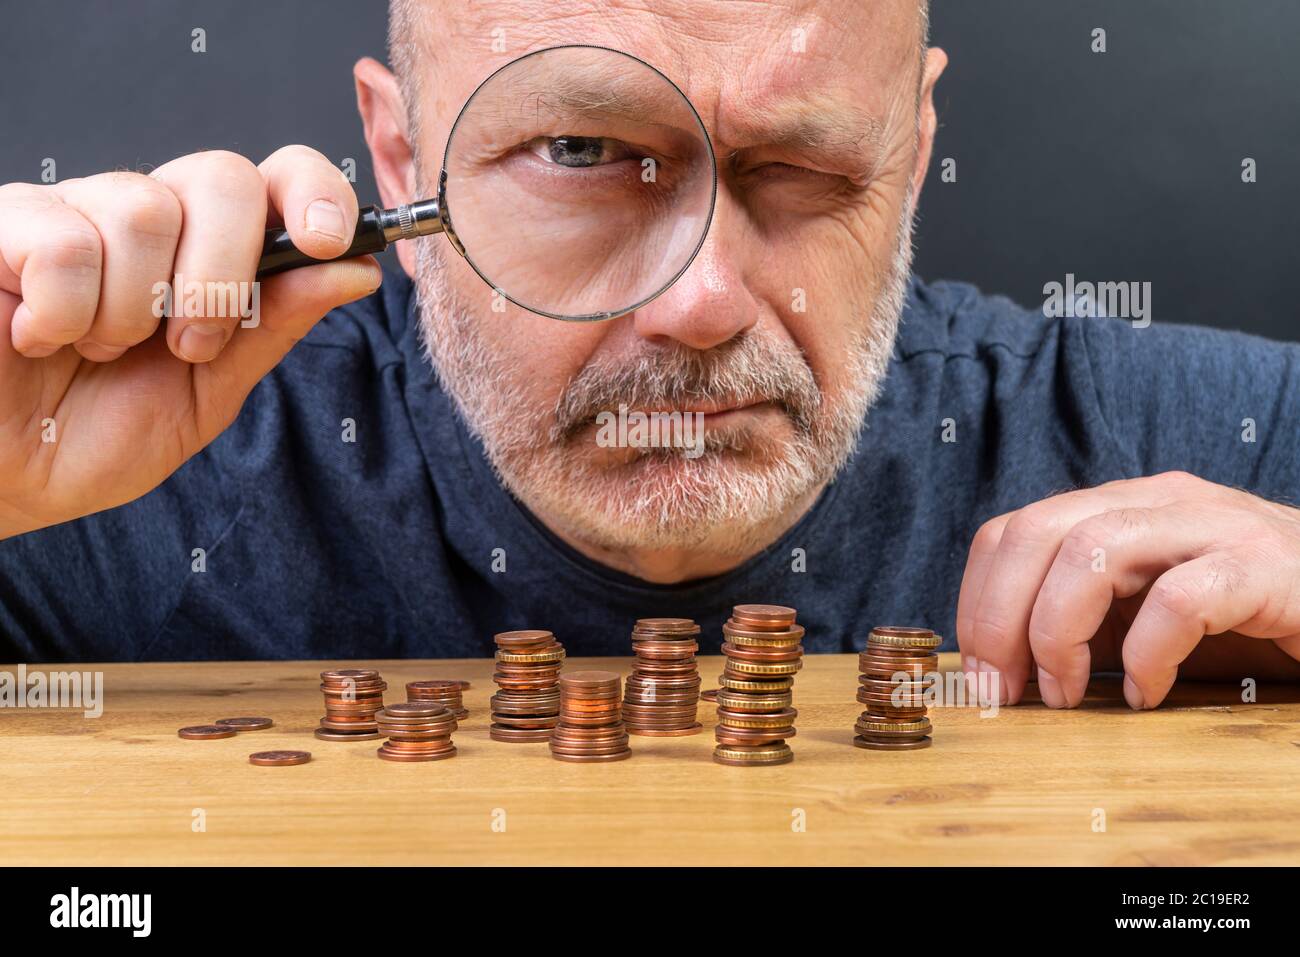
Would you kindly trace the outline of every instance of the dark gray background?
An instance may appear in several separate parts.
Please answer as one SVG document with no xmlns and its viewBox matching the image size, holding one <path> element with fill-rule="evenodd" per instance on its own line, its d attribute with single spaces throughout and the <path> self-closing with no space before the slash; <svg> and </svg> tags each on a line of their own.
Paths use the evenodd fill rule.
<svg viewBox="0 0 1300 957">
<path fill-rule="evenodd" d="M 1187 321 L 1300 340 L 1294 308 L 1300 293 L 1294 222 L 1300 196 L 1300 60 L 1292 50 L 1300 29 L 1300 3 L 1279 0 L 935 0 L 933 36 L 953 60 L 937 94 L 941 127 L 921 209 L 917 271 L 926 278 L 961 278 L 1036 306 L 1044 283 L 1074 273 L 1079 280 L 1150 281 L 1155 321 Z M 38 181 L 44 157 L 55 158 L 60 180 L 115 167 L 143 168 L 198 149 L 228 147 L 259 160 L 281 144 L 311 144 L 337 161 L 352 156 L 363 203 L 376 197 L 354 101 L 350 68 L 356 57 L 384 55 L 386 5 L 380 0 L 120 0 L 4 0 L 0 24 L 0 181 Z M 937 165 L 945 156 L 957 159 L 957 183 L 940 182 Z M 1258 183 L 1241 183 L 1241 160 L 1248 155 L 1258 162 Z M 207 53 L 190 52 L 190 30 L 207 29 Z M 1108 53 L 1090 52 L 1092 28 L 1107 30 Z"/>
</svg>

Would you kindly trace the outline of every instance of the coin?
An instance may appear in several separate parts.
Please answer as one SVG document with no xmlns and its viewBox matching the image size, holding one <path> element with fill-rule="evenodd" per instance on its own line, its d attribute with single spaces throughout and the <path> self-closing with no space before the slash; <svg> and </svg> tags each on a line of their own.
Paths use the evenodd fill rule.
<svg viewBox="0 0 1300 957">
<path fill-rule="evenodd" d="M 497 647 L 494 680 L 500 690 L 491 699 L 491 722 L 488 734 L 492 740 L 515 743 L 547 740 L 557 719 L 560 701 L 558 683 L 565 651 L 552 632 L 538 629 L 502 632 L 493 637 Z"/>
<path fill-rule="evenodd" d="M 527 729 L 508 727 L 493 723 L 489 728 L 489 737 L 493 740 L 510 743 L 544 742 L 549 740 L 552 732 L 552 728 Z"/>
<path fill-rule="evenodd" d="M 311 752 L 291 750 L 272 750 L 249 754 L 250 764 L 261 766 L 288 766 L 304 764 L 311 760 Z"/>
<path fill-rule="evenodd" d="M 917 750 L 931 746 L 931 723 L 927 716 L 928 694 L 934 682 L 938 659 L 935 650 L 943 640 L 928 629 L 909 627 L 881 626 L 872 630 L 859 657 L 859 686 L 856 697 L 868 709 L 861 713 L 855 724 L 854 746 L 869 750 Z"/>
<path fill-rule="evenodd" d="M 380 739 L 381 735 L 377 730 L 354 732 L 343 732 L 319 727 L 313 732 L 318 739 L 329 741 L 351 741 Z"/>
<path fill-rule="evenodd" d="M 264 717 L 234 717 L 219 719 L 213 723 L 218 726 L 232 728 L 238 731 L 249 731 L 260 730 L 272 727 L 273 723 L 272 719 Z"/>
<path fill-rule="evenodd" d="M 191 740 L 212 740 L 232 737 L 236 735 L 236 729 L 215 724 L 183 727 L 179 729 L 177 733 L 180 738 Z"/>
<path fill-rule="evenodd" d="M 854 738 L 853 744 L 862 749 L 885 751 L 894 751 L 917 750 L 927 748 L 932 745 L 932 738 L 927 736 L 915 741 L 901 741 L 897 742 L 873 741 L 859 735 Z"/>
<path fill-rule="evenodd" d="M 792 762 L 794 755 L 788 745 L 783 743 L 763 746 L 717 746 L 713 753 L 713 760 L 718 763 L 735 766 L 776 765 Z"/>
<path fill-rule="evenodd" d="M 623 722 L 620 698 L 620 678 L 616 673 L 600 671 L 584 671 L 561 675 L 559 681 L 560 699 L 558 721 L 550 736 L 549 746 L 552 756 L 558 760 L 598 763 L 623 759 L 630 756 L 629 737 Z"/>
</svg>

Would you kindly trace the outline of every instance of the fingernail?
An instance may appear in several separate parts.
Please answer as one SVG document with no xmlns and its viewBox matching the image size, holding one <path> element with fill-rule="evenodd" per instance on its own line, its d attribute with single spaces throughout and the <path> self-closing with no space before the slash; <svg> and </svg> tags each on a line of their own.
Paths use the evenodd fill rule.
<svg viewBox="0 0 1300 957">
<path fill-rule="evenodd" d="M 193 363 L 208 362 L 215 358 L 223 347 L 225 338 L 224 331 L 220 326 L 209 324 L 196 324 L 187 326 L 180 335 L 177 346 L 179 354 L 186 360 Z"/>
<path fill-rule="evenodd" d="M 1045 705 L 1051 708 L 1063 708 L 1067 707 L 1067 700 L 1056 677 L 1038 665 L 1038 684 L 1041 697 Z"/>
<path fill-rule="evenodd" d="M 1133 710 L 1143 710 L 1145 706 L 1143 694 L 1133 681 L 1126 675 L 1123 682 L 1123 692 L 1126 701 Z"/>
<path fill-rule="evenodd" d="M 42 358 L 47 357 L 57 352 L 60 347 L 56 345 L 33 344 L 23 347 L 21 354 L 28 358 Z"/>
<path fill-rule="evenodd" d="M 307 208 L 305 216 L 305 222 L 308 230 L 333 239 L 343 240 L 345 233 L 344 218 L 342 212 L 336 204 L 326 200 L 318 200 L 311 203 Z"/>
</svg>

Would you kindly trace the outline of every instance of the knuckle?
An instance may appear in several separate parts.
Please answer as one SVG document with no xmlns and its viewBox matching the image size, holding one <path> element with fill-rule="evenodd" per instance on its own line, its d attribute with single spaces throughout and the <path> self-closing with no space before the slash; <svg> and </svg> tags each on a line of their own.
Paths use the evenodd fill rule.
<svg viewBox="0 0 1300 957">
<path fill-rule="evenodd" d="M 1030 504 L 1016 512 L 1008 522 L 1002 536 L 1002 546 L 1019 549 L 1036 545 L 1057 535 L 1059 524 L 1056 509 L 1046 502 Z"/>
<path fill-rule="evenodd" d="M 85 226 L 66 226 L 51 234 L 39 248 L 39 264 L 41 268 L 51 268 L 66 273 L 83 277 L 98 277 L 102 262 L 102 243 L 98 232 L 87 223 Z"/>
<path fill-rule="evenodd" d="M 223 150 L 215 150 L 196 154 L 192 158 L 195 173 L 203 178 L 205 182 L 224 195 L 240 197 L 252 194 L 264 194 L 265 186 L 261 174 L 252 162 L 240 154 Z"/>
<path fill-rule="evenodd" d="M 14 182 L 0 185 L 0 208 L 11 208 L 36 209 L 47 208 L 58 204 L 58 200 L 48 188 L 27 183 Z"/>
<path fill-rule="evenodd" d="M 972 541 L 972 551 L 994 551 L 1001 539 L 1003 523 L 998 519 L 992 519 L 981 525 L 975 534 Z"/>
<path fill-rule="evenodd" d="M 1187 494 L 1205 491 L 1212 487 L 1211 483 L 1189 472 L 1182 470 L 1171 470 L 1157 475 L 1153 477 L 1156 482 L 1172 488 L 1177 491 Z"/>
<path fill-rule="evenodd" d="M 333 169 L 333 165 L 326 156 L 314 148 L 300 144 L 294 144 L 283 147 L 272 154 L 271 160 L 287 162 L 288 164 L 315 167 L 323 164 Z"/>
<path fill-rule="evenodd" d="M 117 193 L 119 203 L 116 212 L 120 226 L 132 235 L 151 238 L 174 243 L 180 235 L 182 222 L 182 211 L 180 202 L 172 191 L 157 181 L 141 175 L 132 174 Z"/>
<path fill-rule="evenodd" d="M 1151 588 L 1147 598 L 1154 608 L 1168 617 L 1179 619 L 1196 618 L 1200 617 L 1204 602 L 1203 590 L 1186 579 L 1166 576 L 1158 580 Z"/>
</svg>

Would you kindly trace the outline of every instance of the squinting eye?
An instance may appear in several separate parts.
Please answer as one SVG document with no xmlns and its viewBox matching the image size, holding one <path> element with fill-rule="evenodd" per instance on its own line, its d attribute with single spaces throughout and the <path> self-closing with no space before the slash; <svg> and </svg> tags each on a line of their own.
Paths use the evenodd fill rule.
<svg viewBox="0 0 1300 957">
<path fill-rule="evenodd" d="M 608 164 L 627 158 L 631 155 L 626 145 L 620 141 L 607 138 L 563 135 L 556 137 L 539 137 L 529 142 L 526 147 L 545 160 L 565 167 L 584 168 Z"/>
</svg>

